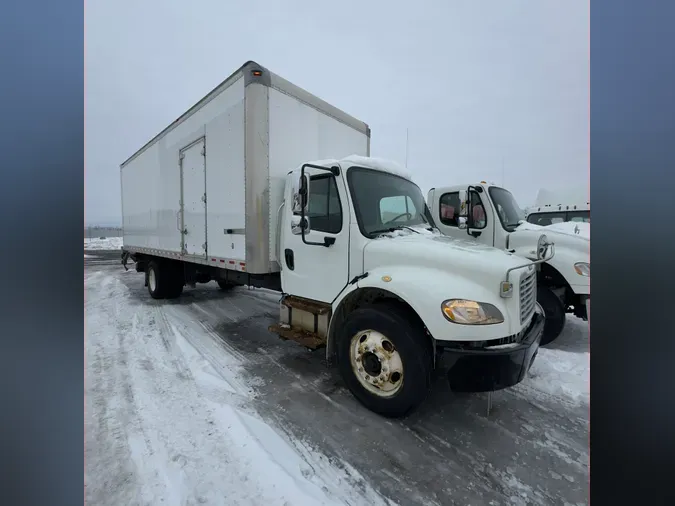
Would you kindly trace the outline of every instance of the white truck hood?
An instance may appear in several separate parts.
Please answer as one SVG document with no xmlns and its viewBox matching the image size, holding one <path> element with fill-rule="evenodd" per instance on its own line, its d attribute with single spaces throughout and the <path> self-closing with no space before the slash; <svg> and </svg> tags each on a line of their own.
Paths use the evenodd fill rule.
<svg viewBox="0 0 675 506">
<path fill-rule="evenodd" d="M 497 291 L 500 281 L 504 279 L 507 269 L 525 264 L 526 260 L 496 248 L 471 241 L 459 239 L 423 230 L 420 234 L 410 231 L 386 235 L 372 241 L 364 248 L 364 270 L 367 271 L 380 266 L 409 265 L 418 265 L 482 281 L 491 288 Z"/>
<path fill-rule="evenodd" d="M 539 237 L 544 233 L 550 241 L 555 243 L 556 252 L 560 249 L 568 249 L 580 255 L 579 261 L 589 262 L 590 252 L 590 223 L 582 223 L 567 222 L 542 226 L 525 222 L 520 225 L 510 234 L 508 248 L 512 250 L 516 249 L 517 254 L 525 255 L 530 258 L 536 254 L 536 247 Z"/>
<path fill-rule="evenodd" d="M 539 236 L 543 233 L 555 244 L 555 256 L 547 262 L 556 269 L 567 281 L 574 293 L 581 295 L 590 295 L 590 277 L 582 276 L 576 272 L 574 265 L 579 262 L 590 263 L 590 224 L 569 222 L 562 223 L 545 226 L 541 226 L 525 222 L 517 227 L 516 231 L 510 234 L 507 247 L 517 255 L 532 259 L 536 257 L 536 247 Z"/>
</svg>

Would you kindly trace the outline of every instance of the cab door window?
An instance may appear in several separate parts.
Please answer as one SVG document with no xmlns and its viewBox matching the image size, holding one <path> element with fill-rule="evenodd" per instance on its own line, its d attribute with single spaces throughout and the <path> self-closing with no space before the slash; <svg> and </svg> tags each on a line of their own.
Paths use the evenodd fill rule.
<svg viewBox="0 0 675 506">
<path fill-rule="evenodd" d="M 310 189 L 306 214 L 310 221 L 310 226 L 312 231 L 334 234 L 338 234 L 342 229 L 343 219 L 341 203 L 335 179 L 331 174 L 322 174 L 310 177 Z"/>
<path fill-rule="evenodd" d="M 442 224 L 447 226 L 458 227 L 458 221 L 457 221 L 460 203 L 459 198 L 459 192 L 450 192 L 442 195 L 439 201 L 439 218 Z M 468 217 L 468 227 L 475 229 L 484 229 L 487 225 L 487 215 L 479 194 L 474 191 L 469 192 L 471 205 L 471 216 Z"/>
</svg>

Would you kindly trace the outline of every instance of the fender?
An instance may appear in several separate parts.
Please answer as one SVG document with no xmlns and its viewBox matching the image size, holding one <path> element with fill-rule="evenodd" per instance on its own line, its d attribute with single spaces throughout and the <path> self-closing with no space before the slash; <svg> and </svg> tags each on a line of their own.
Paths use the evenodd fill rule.
<svg viewBox="0 0 675 506">
<path fill-rule="evenodd" d="M 545 233 L 555 244 L 555 256 L 546 263 L 557 271 L 565 280 L 573 292 L 577 295 L 590 295 L 590 277 L 579 275 L 573 265 L 578 262 L 590 263 L 590 253 L 589 242 L 583 238 L 569 237 L 562 234 L 551 233 L 543 227 L 543 231 L 535 233 Z M 517 235 L 513 233 L 509 239 L 509 245 L 516 255 L 531 259 L 536 259 L 535 244 L 519 231 Z"/>
<path fill-rule="evenodd" d="M 393 265 L 374 268 L 366 276 L 347 288 L 332 304 L 333 313 L 328 332 L 326 357 L 329 362 L 333 360 L 337 330 L 349 313 L 360 306 L 384 298 L 392 298 L 397 299 L 409 306 L 419 318 L 429 333 L 432 346 L 437 340 L 448 341 L 480 341 L 500 338 L 517 333 L 522 329 L 519 321 L 508 321 L 508 314 L 518 314 L 517 302 L 514 298 L 504 299 L 499 297 L 497 283 L 492 291 L 460 274 L 422 266 L 414 267 L 407 265 Z M 500 324 L 475 326 L 456 324 L 448 321 L 443 315 L 441 309 L 442 302 L 450 298 L 463 298 L 492 304 L 500 310 L 505 318 L 505 322 Z"/>
</svg>

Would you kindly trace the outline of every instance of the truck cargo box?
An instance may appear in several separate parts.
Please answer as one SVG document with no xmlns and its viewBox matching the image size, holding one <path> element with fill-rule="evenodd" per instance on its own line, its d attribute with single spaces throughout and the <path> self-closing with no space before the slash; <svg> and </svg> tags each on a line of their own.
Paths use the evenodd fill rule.
<svg viewBox="0 0 675 506">
<path fill-rule="evenodd" d="M 279 272 L 279 264 L 276 255 L 277 219 L 282 202 L 286 174 L 307 160 L 345 157 L 352 154 L 370 156 L 370 130 L 368 126 L 253 62 L 249 61 L 145 145 L 121 165 L 121 182 L 124 249 L 132 253 L 142 253 L 258 274 Z"/>
</svg>

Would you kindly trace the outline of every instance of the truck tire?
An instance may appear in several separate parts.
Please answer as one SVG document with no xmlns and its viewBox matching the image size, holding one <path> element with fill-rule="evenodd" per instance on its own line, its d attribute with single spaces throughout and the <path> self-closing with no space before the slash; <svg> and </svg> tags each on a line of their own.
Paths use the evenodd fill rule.
<svg viewBox="0 0 675 506">
<path fill-rule="evenodd" d="M 166 289 L 165 294 L 165 298 L 170 299 L 174 299 L 180 297 L 183 291 L 184 285 L 183 279 L 181 275 L 182 273 L 177 269 L 170 271 L 169 285 Z"/>
<path fill-rule="evenodd" d="M 543 334 L 541 339 L 540 346 L 544 346 L 551 343 L 558 338 L 565 326 L 566 318 L 565 307 L 560 298 L 548 287 L 539 285 L 537 293 L 537 301 L 543 309 L 545 314 L 545 321 Z"/>
<path fill-rule="evenodd" d="M 163 299 L 166 295 L 166 269 L 163 269 L 160 263 L 155 260 L 151 260 L 146 267 L 147 283 L 148 292 L 153 299 Z"/>
<path fill-rule="evenodd" d="M 219 280 L 217 282 L 219 286 L 220 290 L 224 291 L 228 291 L 235 287 L 234 286 L 234 285 L 225 281 Z"/>
<path fill-rule="evenodd" d="M 387 304 L 377 304 L 357 309 L 348 315 L 338 334 L 337 350 L 339 371 L 348 388 L 360 403 L 370 410 L 388 418 L 397 418 L 411 414 L 426 398 L 430 390 L 433 366 L 431 346 L 423 328 L 413 323 L 396 306 Z"/>
</svg>

